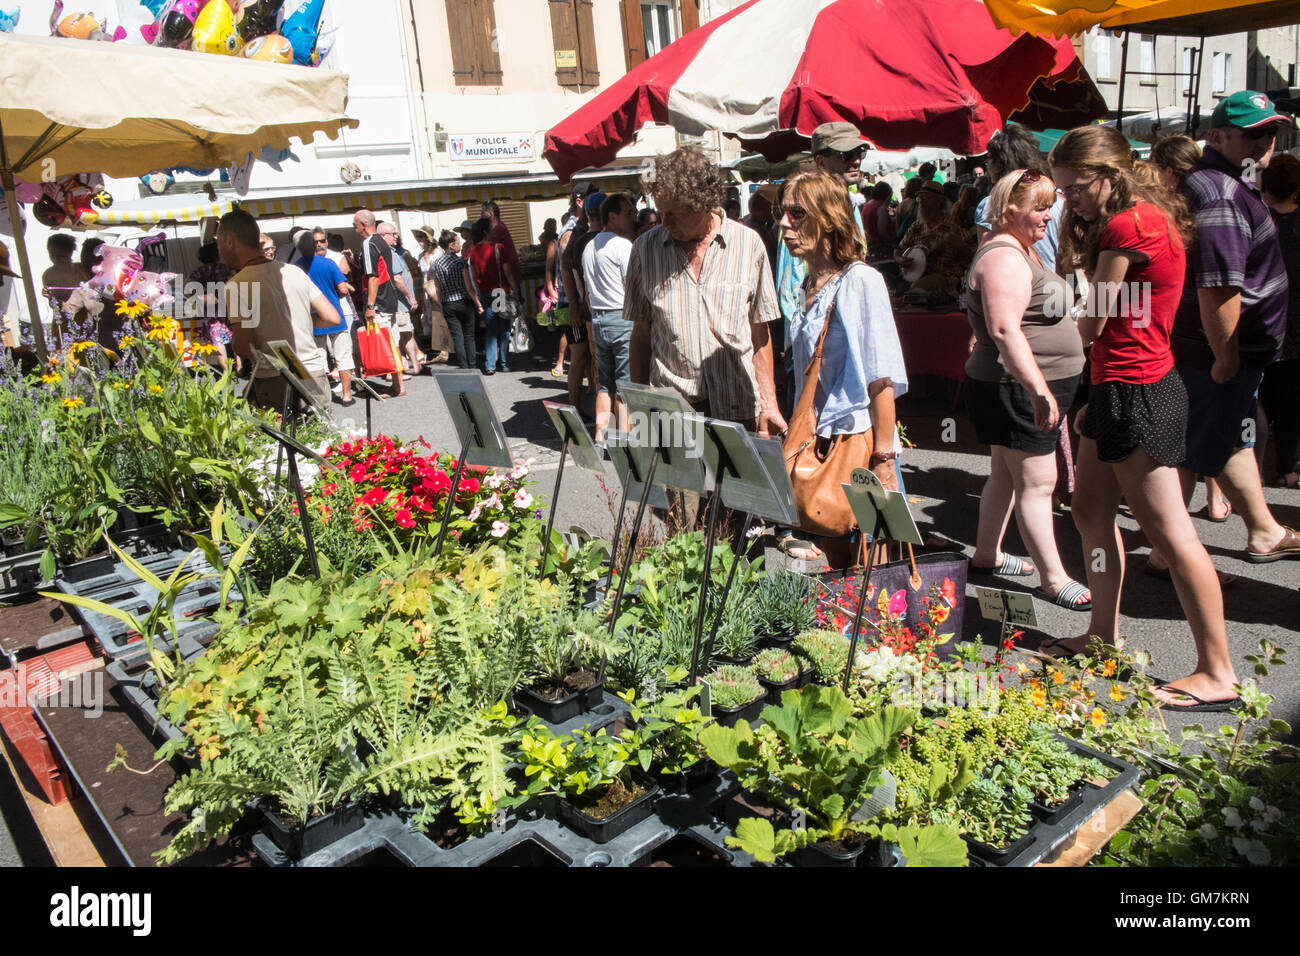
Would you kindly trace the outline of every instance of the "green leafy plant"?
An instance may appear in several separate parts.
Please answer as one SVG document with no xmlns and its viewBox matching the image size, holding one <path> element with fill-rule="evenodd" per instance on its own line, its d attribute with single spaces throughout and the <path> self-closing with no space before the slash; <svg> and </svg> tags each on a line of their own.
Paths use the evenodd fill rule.
<svg viewBox="0 0 1300 956">
<path fill-rule="evenodd" d="M 789 651 L 779 648 L 768 648 L 758 653 L 754 658 L 751 665 L 754 671 L 762 678 L 774 684 L 783 684 L 799 676 L 802 670 L 799 660 Z"/>
<path fill-rule="evenodd" d="M 781 639 L 791 639 L 817 626 L 817 582 L 809 577 L 780 568 L 757 579 L 746 598 L 746 603 L 754 608 L 754 627 L 757 633 Z"/>
<path fill-rule="evenodd" d="M 705 678 L 710 685 L 711 703 L 715 707 L 731 710 L 740 709 L 764 696 L 765 692 L 753 671 L 747 667 L 736 665 L 724 665 L 716 669 Z"/>
<path fill-rule="evenodd" d="M 815 679 L 818 683 L 829 684 L 837 684 L 842 680 L 847 663 L 849 647 L 849 639 L 838 632 L 826 630 L 815 630 L 802 633 L 792 642 L 791 649 L 795 655 L 806 662 L 813 671 Z"/>
<path fill-rule="evenodd" d="M 591 817 L 602 818 L 646 792 L 632 777 L 631 770 L 634 765 L 648 772 L 654 757 L 650 745 L 637 729 L 627 728 L 617 736 L 609 736 L 603 727 L 593 733 L 584 729 L 571 735 L 557 736 L 535 716 L 516 732 L 518 755 L 527 783 L 526 790 L 508 799 L 507 803 L 515 805 L 544 796 L 552 795 L 568 799 L 579 807 L 592 810 Z"/>
<path fill-rule="evenodd" d="M 905 846 L 908 865 L 959 865 L 965 861 L 965 848 L 955 831 L 940 827 L 896 827 L 855 819 L 855 815 L 883 780 L 882 772 L 899 754 L 899 739 L 916 718 L 915 711 L 887 706 L 868 716 L 854 716 L 851 702 L 838 688 L 811 687 L 782 693 L 782 707 L 765 707 L 760 728 L 708 726 L 699 735 L 711 759 L 735 772 L 744 786 L 805 815 L 806 825 L 775 828 L 770 820 L 754 818 L 743 819 L 728 844 L 746 851 L 765 862 L 817 841 L 844 843 L 879 837 Z"/>
<path fill-rule="evenodd" d="M 934 811 L 930 819 L 938 823 L 945 823 L 979 841 L 998 848 L 1010 845 L 1026 833 L 1032 824 L 1032 816 L 1029 810 L 1032 794 L 1030 788 L 1016 779 L 1014 762 L 993 766 L 988 776 L 971 781 L 950 804 Z"/>
<path fill-rule="evenodd" d="M 667 693 L 653 700 L 639 698 L 634 688 L 618 694 L 629 706 L 631 721 L 651 748 L 650 770 L 664 774 L 680 774 L 704 758 L 704 749 L 699 740 L 699 733 L 709 721 L 693 702 L 700 693 L 701 687 L 698 685 Z"/>
<path fill-rule="evenodd" d="M 734 598 L 728 602 L 716 632 L 714 644 L 714 652 L 736 659 L 750 658 L 757 651 L 758 635 L 755 629 L 753 608 L 743 600 L 739 601 Z"/>
</svg>

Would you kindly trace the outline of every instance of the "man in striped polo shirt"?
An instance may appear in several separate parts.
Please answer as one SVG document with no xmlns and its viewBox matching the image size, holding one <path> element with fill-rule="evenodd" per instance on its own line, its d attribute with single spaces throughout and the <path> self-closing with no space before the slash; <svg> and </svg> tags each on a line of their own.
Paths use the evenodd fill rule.
<svg viewBox="0 0 1300 956">
<path fill-rule="evenodd" d="M 630 352 L 631 381 L 675 388 L 697 411 L 714 418 L 738 422 L 761 437 L 780 437 L 787 429 L 777 404 L 773 376 L 773 358 L 768 323 L 780 317 L 771 271 L 762 241 L 754 231 L 727 219 L 723 211 L 727 181 L 724 172 L 712 164 L 698 147 L 685 147 L 655 159 L 653 183 L 646 183 L 660 214 L 660 224 L 639 236 L 632 249 L 626 274 L 625 315 L 633 324 Z"/>
</svg>

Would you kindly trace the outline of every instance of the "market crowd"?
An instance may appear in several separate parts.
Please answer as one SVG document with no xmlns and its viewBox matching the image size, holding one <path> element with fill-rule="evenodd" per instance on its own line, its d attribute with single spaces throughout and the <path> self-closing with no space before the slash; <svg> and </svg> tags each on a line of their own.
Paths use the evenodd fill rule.
<svg viewBox="0 0 1300 956">
<path fill-rule="evenodd" d="M 551 370 L 580 409 L 585 389 L 595 390 L 595 440 L 628 426 L 621 386 L 641 382 L 674 390 L 696 411 L 784 442 L 800 513 L 800 527 L 777 529 L 779 547 L 793 558 L 846 567 L 863 546 L 839 486 L 849 468 L 868 467 L 886 490 L 902 490 L 895 405 L 910 386 L 894 312 L 896 303 L 961 306 L 970 320 L 963 390 L 976 436 L 991 450 L 970 571 L 977 575 L 1036 578 L 1038 596 L 1089 617 L 1079 634 L 1042 645 L 1053 654 L 1083 652 L 1091 639 L 1118 640 L 1125 553 L 1115 516 L 1126 505 L 1153 547 L 1145 571 L 1175 586 L 1198 654 L 1196 670 L 1156 690 L 1168 709 L 1222 709 L 1235 695 L 1221 593 L 1233 578 L 1217 573 L 1187 511 L 1196 481 L 1205 480 L 1211 521 L 1241 516 L 1249 562 L 1300 556 L 1300 534 L 1273 518 L 1263 493 L 1261 437 L 1274 433 L 1277 485 L 1300 486 L 1300 160 L 1275 148 L 1278 129 L 1295 125 L 1261 93 L 1243 90 L 1219 101 L 1202 150 L 1189 136 L 1166 137 L 1141 161 L 1113 127 L 1089 126 L 1066 132 L 1045 157 L 1032 133 L 1011 123 L 989 142 L 986 164 L 969 183 L 951 183 L 930 163 L 915 171 L 896 199 L 893 184 L 861 175 L 864 141 L 850 123 L 826 123 L 813 133 L 810 159 L 782 182 L 759 187 L 742 207 L 729 176 L 693 146 L 657 158 L 646 188 L 654 207 L 624 193 L 576 192 L 562 223 L 546 222 L 540 313 L 561 330 Z M 491 374 L 508 371 L 509 341 L 525 309 L 519 255 L 495 203 L 456 230 L 416 229 L 419 256 L 406 252 L 394 226 L 361 209 L 353 218 L 361 253 L 320 229 L 300 229 L 280 248 L 245 211 L 225 214 L 192 279 L 226 288 L 202 303 L 206 336 L 250 383 L 250 400 L 278 409 L 287 386 L 263 356 L 272 341 L 287 341 L 321 398 L 351 405 L 357 360 L 387 375 L 394 396 L 429 363 L 419 339 L 431 340 L 440 360 Z M 93 249 L 55 235 L 46 290 L 69 315 L 93 257 Z M 1070 512 L 1082 539 L 1087 581 L 1069 578 L 1053 533 L 1053 496 L 1060 484 L 1072 492 Z M 1001 541 L 1013 514 L 1029 555 L 1004 552 Z M 686 496 L 684 521 L 697 523 L 701 502 Z"/>
</svg>

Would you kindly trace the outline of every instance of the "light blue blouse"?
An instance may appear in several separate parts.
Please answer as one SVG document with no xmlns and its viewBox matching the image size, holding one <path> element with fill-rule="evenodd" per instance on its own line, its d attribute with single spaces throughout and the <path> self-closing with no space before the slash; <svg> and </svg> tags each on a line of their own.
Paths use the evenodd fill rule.
<svg viewBox="0 0 1300 956">
<path fill-rule="evenodd" d="M 797 395 L 805 388 L 804 374 L 824 325 L 827 308 L 834 296 L 837 319 L 826 336 L 815 407 L 819 409 L 818 436 L 860 433 L 871 427 L 868 389 L 871 383 L 887 378 L 892 381 L 896 400 L 908 391 L 907 374 L 887 288 L 880 272 L 864 263 L 856 263 L 826 285 L 807 308 L 798 308 L 790 324 Z"/>
</svg>

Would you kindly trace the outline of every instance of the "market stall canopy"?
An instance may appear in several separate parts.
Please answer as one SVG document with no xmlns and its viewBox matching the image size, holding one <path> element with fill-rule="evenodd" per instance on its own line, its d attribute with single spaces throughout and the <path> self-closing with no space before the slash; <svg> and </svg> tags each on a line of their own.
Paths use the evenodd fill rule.
<svg viewBox="0 0 1300 956">
<path fill-rule="evenodd" d="M 119 203 L 99 213 L 96 220 L 83 223 L 83 228 L 91 230 L 112 225 L 145 226 L 200 223 L 203 219 L 220 217 L 237 205 L 258 219 L 354 213 L 358 209 L 436 211 L 461 207 L 490 200 L 535 201 L 569 197 L 575 186 L 563 184 L 552 174 L 357 184 L 352 186 L 316 186 L 288 189 L 253 189 L 244 198 L 219 198 L 214 204 L 191 195 L 153 197 L 133 203 Z M 593 182 L 604 192 L 639 190 L 639 168 L 620 170 L 592 171 L 577 174 L 573 180 L 583 187 Z"/>
<path fill-rule="evenodd" d="M 1071 36 L 1098 26 L 1113 30 L 1140 28 L 1147 33 L 1205 37 L 1300 23 L 1300 0 L 985 0 L 992 19 L 1001 26 L 1016 32 L 1024 31 L 1041 36 Z"/>
<path fill-rule="evenodd" d="M 1132 144 L 1135 140 L 1142 144 L 1151 144 L 1166 136 L 1185 133 L 1187 126 L 1187 113 L 1185 109 L 1165 108 L 1160 110 L 1150 111 L 1131 115 L 1124 118 L 1122 124 L 1122 130 Z M 1199 114 L 1199 129 L 1209 129 L 1212 112 L 1203 110 Z M 1110 120 L 1103 125 L 1116 127 L 1116 121 Z"/>
<path fill-rule="evenodd" d="M 342 128 L 359 125 L 346 116 L 348 75 L 332 71 L 140 45 L 0 34 L 0 121 L 10 168 L 19 177 L 40 181 L 43 159 L 53 159 L 59 175 L 96 172 L 125 178 L 176 166 L 209 168 L 225 166 L 265 147 L 286 148 L 292 136 L 309 143 L 318 131 L 333 136 Z"/>
<path fill-rule="evenodd" d="M 690 32 L 616 81 L 548 132 L 543 154 L 562 179 L 581 167 L 606 164 L 649 122 L 667 123 L 681 133 L 696 135 L 717 129 L 774 161 L 806 148 L 812 131 L 823 122 L 843 120 L 854 123 L 868 141 L 880 148 L 945 147 L 964 154 L 980 154 L 993 133 L 1009 118 L 1031 125 L 1073 126 L 1105 114 L 1105 103 L 1081 65 L 1069 40 L 1049 41 L 996 28 L 981 0 L 752 0 Z"/>
<path fill-rule="evenodd" d="M 1062 129 L 1050 129 L 1035 132 L 1034 135 L 1038 142 L 1040 150 L 1044 153 L 1049 153 L 1067 131 Z M 1131 137 L 1126 137 L 1130 145 L 1140 153 L 1144 154 L 1150 150 L 1150 143 L 1145 143 Z M 1165 135 L 1169 135 L 1173 132 L 1180 132 L 1182 128 L 1178 130 L 1166 129 Z M 1125 122 L 1126 131 L 1131 131 L 1128 125 L 1131 119 Z M 1169 114 L 1165 113 L 1166 124 L 1168 124 Z M 1115 124 L 1112 122 L 1105 124 L 1113 128 Z"/>
</svg>

